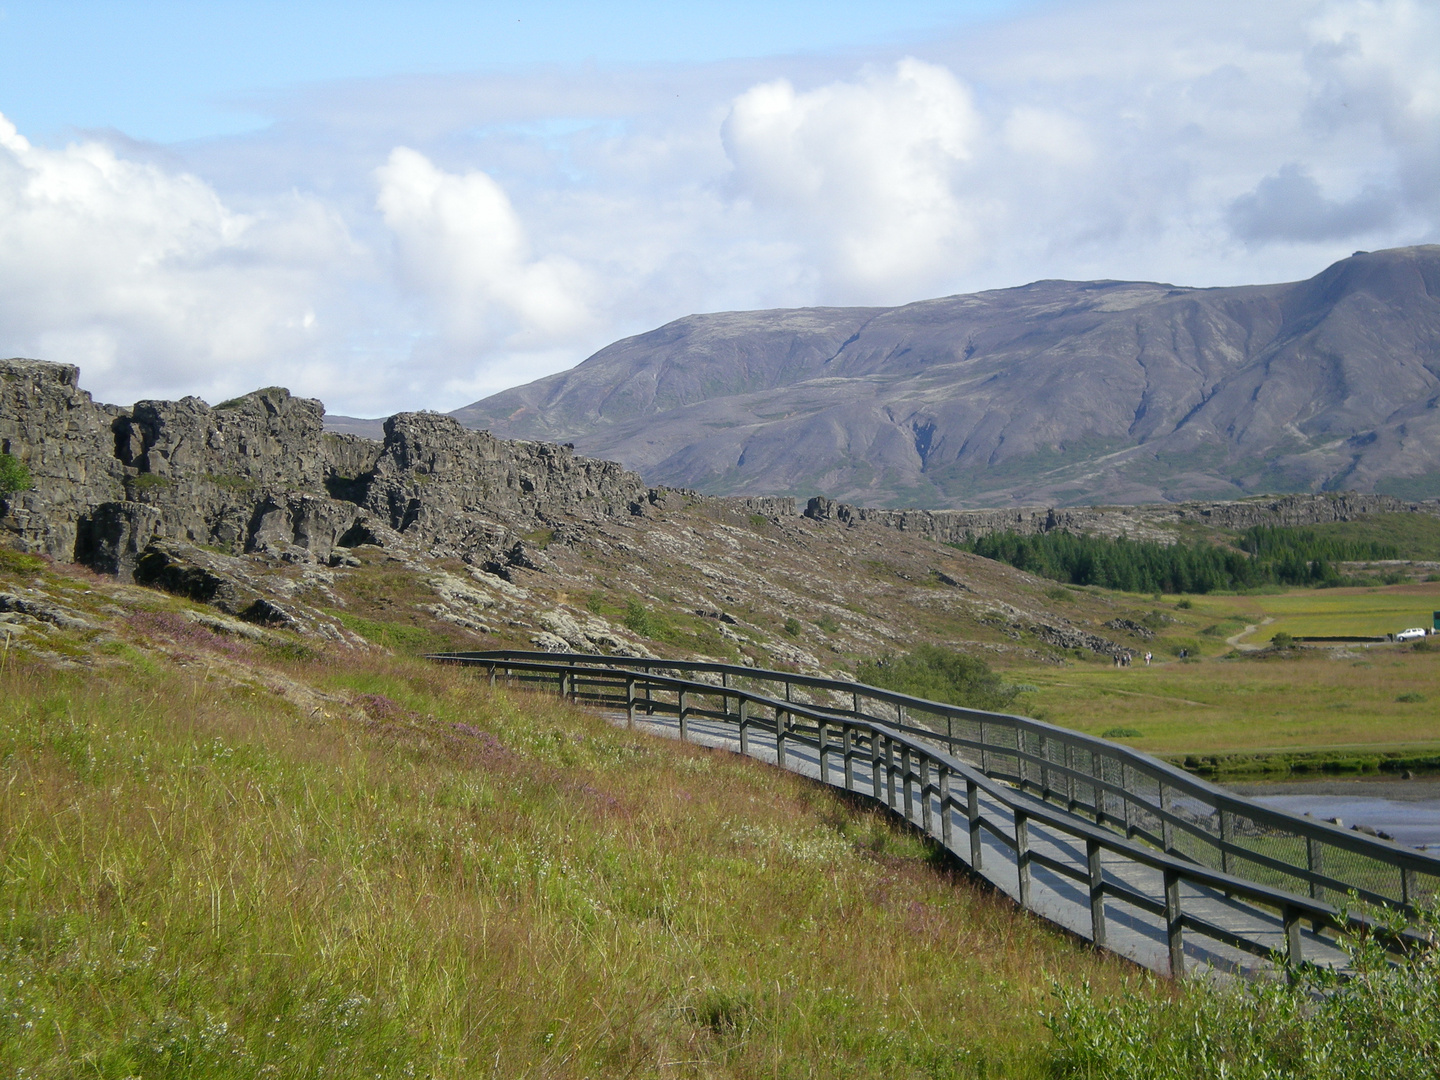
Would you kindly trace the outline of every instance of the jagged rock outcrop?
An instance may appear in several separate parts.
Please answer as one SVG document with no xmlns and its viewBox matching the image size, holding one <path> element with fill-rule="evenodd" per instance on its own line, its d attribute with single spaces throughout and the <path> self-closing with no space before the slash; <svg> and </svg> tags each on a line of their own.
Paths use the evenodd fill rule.
<svg viewBox="0 0 1440 1080">
<path fill-rule="evenodd" d="M 1031 535 L 1057 531 L 1098 534 L 1169 543 L 1177 539 L 1176 524 L 1197 523 L 1224 530 L 1244 530 L 1256 525 L 1301 526 L 1351 520 L 1378 513 L 1422 513 L 1440 516 L 1440 500 L 1413 501 L 1367 493 L 1346 493 L 1302 494 L 1224 502 L 1190 502 L 1131 506 L 1052 508 L 1030 507 L 1000 510 L 901 510 L 858 507 L 821 497 L 810 499 L 804 512 L 807 517 L 853 525 L 868 523 L 915 533 L 943 542 L 960 543 L 1000 531 Z"/>
<path fill-rule="evenodd" d="M 78 367 L 23 359 L 0 360 L 0 451 L 23 459 L 34 479 L 33 489 L 0 496 L 0 530 L 14 536 L 22 549 L 69 561 L 73 558 L 79 519 L 100 504 L 124 498 L 124 469 L 116 454 L 111 425 L 121 410 L 96 403 L 78 385 Z"/>
<path fill-rule="evenodd" d="M 177 401 L 141 401 L 129 410 L 94 403 L 78 386 L 78 368 L 39 361 L 0 360 L 0 448 L 26 462 L 35 480 L 31 490 L 10 494 L 0 505 L 0 526 L 21 548 L 191 594 L 212 592 L 203 598 L 248 618 L 284 622 L 283 614 L 260 612 L 256 600 L 195 566 L 200 548 L 231 555 L 258 554 L 292 562 L 323 562 L 345 558 L 338 548 L 373 543 L 420 553 L 543 568 L 544 555 L 525 545 L 523 534 L 567 519 L 643 512 L 651 493 L 638 477 L 615 464 L 578 457 L 567 447 L 504 440 L 462 428 L 453 418 L 427 413 L 401 413 L 386 422 L 384 442 L 323 432 L 324 405 L 272 386 L 212 407 L 194 396 Z"/>
</svg>

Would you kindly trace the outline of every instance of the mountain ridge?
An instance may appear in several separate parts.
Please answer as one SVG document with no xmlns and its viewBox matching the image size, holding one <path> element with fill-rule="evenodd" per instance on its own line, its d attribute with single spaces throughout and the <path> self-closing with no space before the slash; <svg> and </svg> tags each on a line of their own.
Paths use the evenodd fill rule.
<svg viewBox="0 0 1440 1080">
<path fill-rule="evenodd" d="M 573 441 L 580 452 L 617 459 L 656 483 L 720 494 L 816 494 L 868 505 L 954 508 L 1032 504 L 1136 503 L 1348 488 L 1416 498 L 1440 493 L 1440 245 L 1356 254 L 1299 283 L 1200 288 L 1150 282 L 1053 280 L 884 308 L 810 308 L 692 315 L 608 346 L 575 368 L 453 411 L 460 423 L 506 437 Z"/>
</svg>

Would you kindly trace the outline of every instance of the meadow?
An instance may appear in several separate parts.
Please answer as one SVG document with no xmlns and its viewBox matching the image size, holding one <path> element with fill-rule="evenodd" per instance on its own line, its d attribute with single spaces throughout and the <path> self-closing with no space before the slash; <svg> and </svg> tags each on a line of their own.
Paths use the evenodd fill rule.
<svg viewBox="0 0 1440 1080">
<path fill-rule="evenodd" d="M 1392 644 L 1354 644 L 1288 649 L 1261 648 L 1280 630 L 1295 635 L 1377 635 L 1429 622 L 1431 608 L 1440 609 L 1440 583 L 1413 583 L 1373 588 L 1299 588 L 1252 594 L 1148 597 L 1110 593 L 1119 600 L 1165 617 L 1155 640 L 1135 643 L 1136 652 L 1153 651 L 1155 662 L 1116 669 L 1107 661 L 1065 665 L 1014 665 L 1006 673 L 1010 679 L 1036 688 L 1016 699 L 1016 710 L 1180 761 L 1197 757 L 1273 757 L 1280 761 L 1315 756 L 1317 767 L 1329 761 L 1346 770 L 1374 768 L 1388 756 L 1405 762 L 1440 759 L 1440 650 Z M 1257 646 L 1244 652 L 1226 640 Z M 1182 646 L 1190 655 L 1183 661 L 1176 655 Z"/>
<path fill-rule="evenodd" d="M 465 671 L 370 653 L 318 660 L 220 638 L 162 611 L 136 613 L 118 641 L 101 642 L 110 664 L 75 672 L 10 661 L 0 680 L 0 1071 L 22 1077 L 483 1076 L 1047 1076 L 1054 983 L 1118 994 L 1126 971 L 962 879 L 928 844 L 878 812 L 805 780 L 732 755 L 635 735 L 549 697 L 489 688 Z"/>
</svg>

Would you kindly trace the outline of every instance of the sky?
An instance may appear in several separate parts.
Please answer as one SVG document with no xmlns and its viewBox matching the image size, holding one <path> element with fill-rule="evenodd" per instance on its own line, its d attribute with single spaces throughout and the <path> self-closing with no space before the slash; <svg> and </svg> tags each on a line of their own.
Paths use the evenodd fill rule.
<svg viewBox="0 0 1440 1080">
<path fill-rule="evenodd" d="M 451 409 L 575 364 L 610 342 L 695 312 L 814 305 L 888 305 L 1051 278 L 1127 278 L 1206 286 L 1298 280 L 1355 251 L 1440 241 L 1440 2 L 1412 0 L 1016 0 L 851 2 L 514 3 L 0 2 L 0 353 L 79 364 L 84 387 L 110 403 L 193 394 L 214 402 L 266 384 L 321 398 L 332 412 L 370 417 L 410 408 Z"/>
</svg>

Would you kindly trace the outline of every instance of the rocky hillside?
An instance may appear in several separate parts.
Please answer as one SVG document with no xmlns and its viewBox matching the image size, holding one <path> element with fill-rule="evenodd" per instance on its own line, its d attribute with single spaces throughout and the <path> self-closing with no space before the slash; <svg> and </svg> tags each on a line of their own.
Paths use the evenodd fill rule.
<svg viewBox="0 0 1440 1080">
<path fill-rule="evenodd" d="M 209 633 L 266 641 L 313 640 L 350 648 L 430 649 L 517 646 L 665 656 L 710 656 L 750 664 L 839 674 L 864 659 L 940 641 L 996 657 L 1056 662 L 1113 656 L 1146 640 L 1145 612 L 1096 594 L 1057 589 L 1050 583 L 945 546 L 916 528 L 846 512 L 801 514 L 791 498 L 716 498 L 644 486 L 635 474 L 549 444 L 501 441 L 435 414 L 401 414 L 386 420 L 384 441 L 323 433 L 323 406 L 271 387 L 213 407 L 193 398 L 121 408 L 92 402 L 73 367 L 30 361 L 0 361 L 0 450 L 26 463 L 34 486 L 0 497 L 0 552 L 88 567 L 91 593 L 43 575 L 0 591 L 0 632 L 18 648 L 55 662 L 96 654 L 93 644 L 125 610 L 154 610 L 153 589 L 199 606 L 173 610 Z"/>
<path fill-rule="evenodd" d="M 809 309 L 691 316 L 604 349 L 571 371 L 493 396 L 454 413 L 463 424 L 505 436 L 573 441 L 582 452 L 615 458 L 653 482 L 719 493 L 817 494 L 874 506 L 965 507 L 1233 499 L 1252 494 L 1348 489 L 1418 498 L 1440 493 L 1440 245 L 1357 254 L 1303 283 L 1195 290 L 1154 283 L 1042 281 L 1018 288 L 926 301 L 891 309 Z"/>
</svg>

